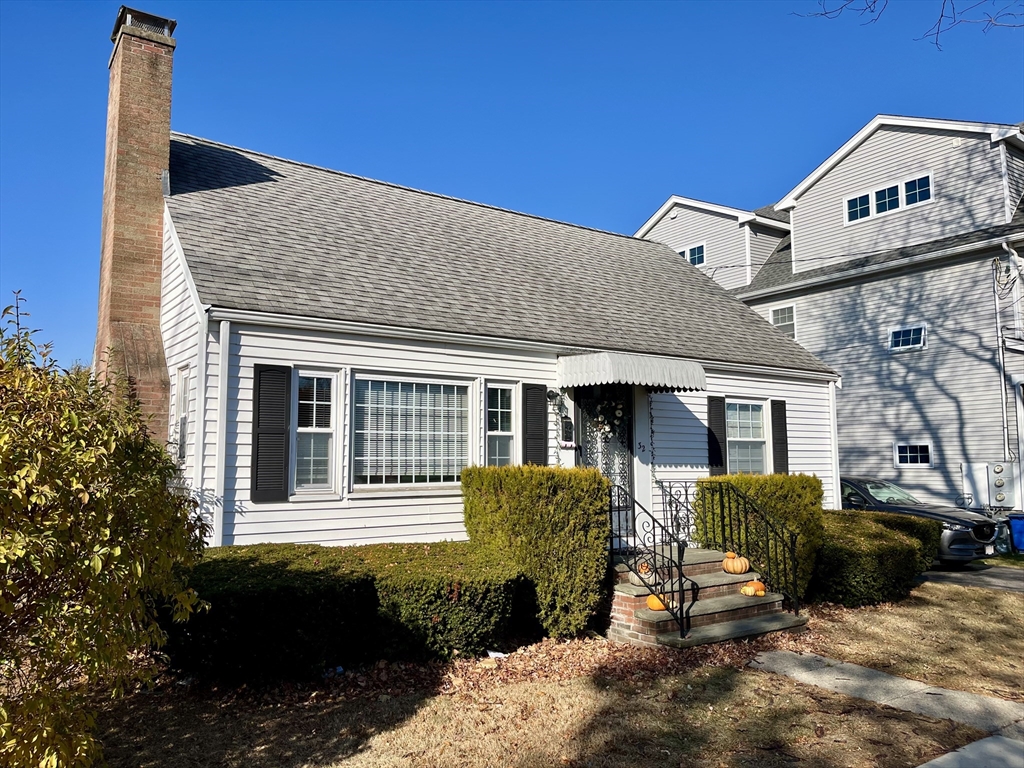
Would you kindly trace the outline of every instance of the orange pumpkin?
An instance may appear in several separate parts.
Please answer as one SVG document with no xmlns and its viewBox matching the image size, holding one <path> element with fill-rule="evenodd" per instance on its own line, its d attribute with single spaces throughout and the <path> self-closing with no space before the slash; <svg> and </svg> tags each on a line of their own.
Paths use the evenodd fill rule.
<svg viewBox="0 0 1024 768">
<path fill-rule="evenodd" d="M 750 563 L 747 558 L 737 556 L 733 553 L 727 553 L 726 557 L 723 561 L 722 566 L 724 571 L 731 574 L 742 574 L 750 571 Z M 730 558 L 729 554 L 734 555 Z"/>
<path fill-rule="evenodd" d="M 732 559 L 737 557 L 737 553 L 730 551 L 729 551 L 725 553 L 725 557 L 729 559 Z"/>
<path fill-rule="evenodd" d="M 663 611 L 667 609 L 665 604 L 663 601 L 663 596 L 656 596 L 652 594 L 647 597 L 646 603 L 648 608 L 653 611 Z"/>
<path fill-rule="evenodd" d="M 766 585 L 758 580 L 754 580 L 747 583 L 747 585 L 753 589 L 755 593 L 759 593 L 761 597 L 766 591 Z"/>
</svg>

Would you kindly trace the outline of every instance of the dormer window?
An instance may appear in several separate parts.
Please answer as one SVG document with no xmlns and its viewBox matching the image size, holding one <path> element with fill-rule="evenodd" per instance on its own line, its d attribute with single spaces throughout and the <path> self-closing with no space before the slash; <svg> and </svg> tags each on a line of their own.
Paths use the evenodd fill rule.
<svg viewBox="0 0 1024 768">
<path fill-rule="evenodd" d="M 932 199 L 932 183 L 931 174 L 906 179 L 871 190 L 865 194 L 860 194 L 845 198 L 845 224 L 847 225 L 877 216 L 887 214 L 921 204 Z"/>
</svg>

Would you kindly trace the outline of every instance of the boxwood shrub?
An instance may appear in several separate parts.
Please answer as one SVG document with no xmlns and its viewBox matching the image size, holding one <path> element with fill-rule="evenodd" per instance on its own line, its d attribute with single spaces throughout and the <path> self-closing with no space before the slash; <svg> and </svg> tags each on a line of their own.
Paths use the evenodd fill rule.
<svg viewBox="0 0 1024 768">
<path fill-rule="evenodd" d="M 704 545 L 715 548 L 735 546 L 740 554 L 749 557 L 755 570 L 766 558 L 765 545 L 761 536 L 751 536 L 751 542 L 746 540 L 747 528 L 740 524 L 741 514 L 730 515 L 728 511 L 732 498 L 727 490 L 723 490 L 723 483 L 731 484 L 748 497 L 770 518 L 780 521 L 791 531 L 797 533 L 797 581 L 798 597 L 803 598 L 813 575 L 816 561 L 824 536 L 823 491 L 821 480 L 814 476 L 781 474 L 763 475 L 734 474 L 703 479 L 699 482 L 694 507 L 697 540 Z"/>
<path fill-rule="evenodd" d="M 567 469 L 526 465 L 498 467 L 470 467 L 463 471 L 462 480 L 466 527 L 471 542 L 495 558 L 508 561 L 535 586 L 539 621 L 547 634 L 554 637 L 572 636 L 583 630 L 602 602 L 608 570 L 608 550 L 609 530 L 608 511 L 610 484 L 598 470 L 586 468 Z"/>
<path fill-rule="evenodd" d="M 942 526 L 938 521 L 902 514 L 867 512 L 859 513 L 889 529 L 901 532 L 918 541 L 918 568 L 921 573 L 930 569 L 938 553 L 941 542 Z"/>
<path fill-rule="evenodd" d="M 165 622 L 170 636 L 167 651 L 175 668 L 209 679 L 254 682 L 312 678 L 337 665 L 348 666 L 372 660 L 447 657 L 455 650 L 477 654 L 499 641 L 509 618 L 520 578 L 515 569 L 502 560 L 484 556 L 467 542 L 446 542 L 430 544 L 374 545 L 351 547 L 323 547 L 316 545 L 267 544 L 210 549 L 188 580 L 210 607 L 184 625 Z"/>
<path fill-rule="evenodd" d="M 909 595 L 922 568 L 920 556 L 921 546 L 918 540 L 896 529 L 887 527 L 873 517 L 859 512 L 825 512 L 825 535 L 809 593 L 813 600 L 838 603 L 848 607 L 855 607 L 899 600 Z"/>
</svg>

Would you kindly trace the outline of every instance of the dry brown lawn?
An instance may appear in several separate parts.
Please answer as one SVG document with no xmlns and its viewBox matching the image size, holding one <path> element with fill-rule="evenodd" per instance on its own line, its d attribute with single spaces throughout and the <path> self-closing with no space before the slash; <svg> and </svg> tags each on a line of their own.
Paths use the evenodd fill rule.
<svg viewBox="0 0 1024 768">
<path fill-rule="evenodd" d="M 742 666 L 759 650 L 776 646 L 777 640 L 734 643 L 683 652 L 624 648 L 594 638 L 566 643 L 545 642 L 522 649 L 503 660 L 464 660 L 445 666 L 385 665 L 316 690 L 287 688 L 266 692 L 196 690 L 167 681 L 151 693 L 139 693 L 106 706 L 100 720 L 101 735 L 110 765 L 158 768 L 217 766 L 264 768 L 413 766 L 423 768 L 585 766 L 609 768 L 645 766 L 774 767 L 795 764 L 816 768 L 914 766 L 985 735 L 957 724 L 902 712 L 807 686 Z"/>
<path fill-rule="evenodd" d="M 1024 569 L 1024 554 L 1006 554 L 984 559 L 976 562 L 994 566 L 1004 566 Z"/>
<path fill-rule="evenodd" d="M 835 607 L 812 607 L 809 631 L 795 640 L 795 647 L 939 686 L 1024 702 L 1024 594 L 936 583 L 925 582 L 902 602 L 852 610 Z"/>
</svg>

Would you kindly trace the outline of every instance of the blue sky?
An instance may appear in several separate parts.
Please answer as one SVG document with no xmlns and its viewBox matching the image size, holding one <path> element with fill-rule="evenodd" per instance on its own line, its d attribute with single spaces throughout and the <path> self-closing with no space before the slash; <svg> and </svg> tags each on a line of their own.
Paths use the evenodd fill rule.
<svg viewBox="0 0 1024 768">
<path fill-rule="evenodd" d="M 817 9 L 813 0 L 705 3 L 213 3 L 137 0 L 144 10 L 177 19 L 172 127 L 179 131 L 357 174 L 631 235 L 671 193 L 752 209 L 777 200 L 878 112 L 998 122 L 1024 121 L 1024 30 L 959 28 L 944 35 L 942 51 L 917 40 L 933 22 L 940 0 L 894 0 L 877 25 L 852 16 L 833 21 L 795 16 Z M 95 331 L 109 38 L 119 2 L 32 3 L 0 1 L 0 305 L 10 303 L 10 290 L 22 288 L 32 319 L 63 364 L 91 359 Z"/>
</svg>

